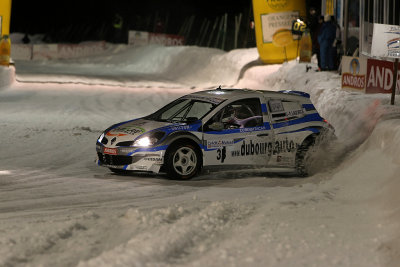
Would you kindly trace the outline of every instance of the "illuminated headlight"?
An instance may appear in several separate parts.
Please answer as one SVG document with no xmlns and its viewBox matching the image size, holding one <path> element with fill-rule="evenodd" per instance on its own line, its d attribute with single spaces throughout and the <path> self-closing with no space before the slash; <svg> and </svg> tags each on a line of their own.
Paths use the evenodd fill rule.
<svg viewBox="0 0 400 267">
<path fill-rule="evenodd" d="M 143 137 L 139 139 L 134 142 L 134 146 L 141 146 L 145 147 L 146 146 L 150 146 L 156 143 L 157 141 L 157 139 L 148 137 Z"/>
<path fill-rule="evenodd" d="M 134 141 L 133 146 L 140 147 L 144 147 L 151 146 L 155 144 L 162 139 L 165 134 L 164 132 L 156 132 L 146 136 L 144 136 Z"/>
<path fill-rule="evenodd" d="M 101 143 L 104 137 L 104 133 L 102 133 L 98 139 L 97 141 Z"/>
</svg>

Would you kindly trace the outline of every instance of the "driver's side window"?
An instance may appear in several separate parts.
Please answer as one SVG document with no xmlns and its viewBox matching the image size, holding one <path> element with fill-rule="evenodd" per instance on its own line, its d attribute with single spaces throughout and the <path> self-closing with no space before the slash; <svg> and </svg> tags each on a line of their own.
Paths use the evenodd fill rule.
<svg viewBox="0 0 400 267">
<path fill-rule="evenodd" d="M 262 126 L 263 124 L 261 106 L 260 100 L 257 98 L 250 98 L 236 101 L 228 104 L 208 121 L 205 126 L 205 131 L 221 130 L 228 129 L 247 128 L 251 127 Z"/>
</svg>

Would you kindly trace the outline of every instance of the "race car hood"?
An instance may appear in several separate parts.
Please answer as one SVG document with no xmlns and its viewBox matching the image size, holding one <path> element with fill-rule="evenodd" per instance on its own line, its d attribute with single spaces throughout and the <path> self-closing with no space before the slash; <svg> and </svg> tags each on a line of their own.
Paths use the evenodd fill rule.
<svg viewBox="0 0 400 267">
<path fill-rule="evenodd" d="M 142 119 L 131 121 L 121 123 L 114 126 L 109 130 L 105 132 L 106 139 L 112 139 L 115 137 L 113 144 L 114 143 L 126 141 L 133 141 L 138 137 L 149 131 L 160 128 L 162 128 L 173 124 L 166 122 L 161 122 Z"/>
<path fill-rule="evenodd" d="M 107 139 L 103 142 L 107 147 L 126 146 L 130 146 L 132 145 L 127 143 L 121 144 L 121 142 L 131 142 L 148 132 L 158 132 L 156 131 L 165 132 L 167 135 L 173 132 L 182 131 L 189 131 L 198 129 L 201 124 L 197 123 L 191 124 L 189 125 L 185 123 L 178 123 L 162 122 L 150 120 L 142 119 L 138 119 L 131 121 L 123 122 L 112 126 L 104 132 L 104 137 Z"/>
</svg>

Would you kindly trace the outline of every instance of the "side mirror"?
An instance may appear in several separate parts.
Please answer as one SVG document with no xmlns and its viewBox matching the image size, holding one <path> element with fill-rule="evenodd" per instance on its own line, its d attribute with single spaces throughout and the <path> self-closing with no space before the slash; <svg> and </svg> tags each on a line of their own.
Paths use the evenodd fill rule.
<svg viewBox="0 0 400 267">
<path fill-rule="evenodd" d="M 222 131 L 224 128 L 224 124 L 221 122 L 212 122 L 214 123 L 210 124 L 208 128 L 215 131 Z"/>
</svg>

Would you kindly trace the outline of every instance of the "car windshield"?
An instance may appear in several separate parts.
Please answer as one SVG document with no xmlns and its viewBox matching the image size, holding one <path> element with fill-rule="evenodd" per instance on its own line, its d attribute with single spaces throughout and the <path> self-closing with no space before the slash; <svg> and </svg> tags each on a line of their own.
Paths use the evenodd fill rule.
<svg viewBox="0 0 400 267">
<path fill-rule="evenodd" d="M 218 105 L 209 102 L 198 100 L 185 98 L 181 98 L 174 101 L 152 114 L 146 118 L 149 119 L 158 121 L 175 122 L 184 122 L 189 123 L 194 122 L 201 119 Z"/>
</svg>

